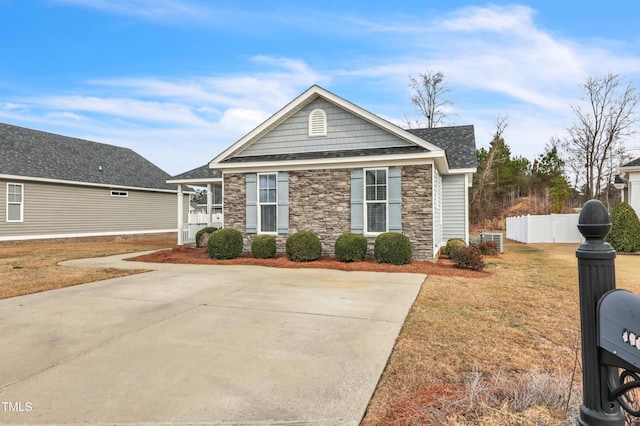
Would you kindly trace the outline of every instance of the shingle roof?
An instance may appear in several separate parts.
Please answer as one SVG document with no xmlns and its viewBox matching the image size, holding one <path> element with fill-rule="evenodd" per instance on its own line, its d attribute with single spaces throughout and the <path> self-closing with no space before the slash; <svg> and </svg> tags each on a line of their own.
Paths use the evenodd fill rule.
<svg viewBox="0 0 640 426">
<path fill-rule="evenodd" d="M 434 128 L 410 129 L 408 131 L 417 136 L 445 150 L 449 164 L 450 169 L 454 169 L 477 168 L 477 158 L 474 131 L 473 125 L 465 125 L 463 126 L 439 127 Z"/>
<path fill-rule="evenodd" d="M 274 161 L 280 161 L 304 159 L 344 158 L 350 157 L 382 155 L 417 152 L 429 152 L 426 148 L 415 145 L 416 146 L 409 146 L 382 148 L 347 150 L 323 151 L 296 153 L 279 154 L 255 156 L 239 156 L 226 159 L 222 163 L 236 163 L 251 162 Z"/>
<path fill-rule="evenodd" d="M 635 167 L 640 166 L 640 158 L 638 158 L 634 160 L 620 167 Z"/>
<path fill-rule="evenodd" d="M 97 184 L 155 189 L 176 190 L 176 185 L 165 183 L 171 176 L 130 149 L 24 128 L 0 123 L 0 174 L 70 181 Z"/>
<path fill-rule="evenodd" d="M 222 172 L 219 170 L 209 168 L 209 164 L 205 164 L 204 166 L 197 167 L 194 169 L 187 172 L 181 173 L 171 178 L 171 180 L 192 179 L 218 179 L 222 177 Z"/>
</svg>

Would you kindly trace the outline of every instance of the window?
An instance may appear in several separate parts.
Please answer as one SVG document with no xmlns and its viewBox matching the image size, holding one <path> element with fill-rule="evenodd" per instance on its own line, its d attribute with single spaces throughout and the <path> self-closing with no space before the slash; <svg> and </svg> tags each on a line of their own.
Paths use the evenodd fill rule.
<svg viewBox="0 0 640 426">
<path fill-rule="evenodd" d="M 111 196 L 114 197 L 128 197 L 128 191 L 113 191 L 112 189 L 111 194 Z"/>
<path fill-rule="evenodd" d="M 23 222 L 23 211 L 24 207 L 23 192 L 23 184 L 17 184 L 7 183 L 7 205 L 6 222 Z"/>
<path fill-rule="evenodd" d="M 271 174 L 258 174 L 258 233 L 277 233 L 277 173 Z"/>
<path fill-rule="evenodd" d="M 365 170 L 365 208 L 366 224 L 365 233 L 378 233 L 387 232 L 387 213 L 388 209 L 387 176 L 387 169 L 372 169 L 370 170 Z"/>
<path fill-rule="evenodd" d="M 327 120 L 325 111 L 321 109 L 314 109 L 309 115 L 308 132 L 308 136 L 310 137 L 327 136 Z"/>
</svg>

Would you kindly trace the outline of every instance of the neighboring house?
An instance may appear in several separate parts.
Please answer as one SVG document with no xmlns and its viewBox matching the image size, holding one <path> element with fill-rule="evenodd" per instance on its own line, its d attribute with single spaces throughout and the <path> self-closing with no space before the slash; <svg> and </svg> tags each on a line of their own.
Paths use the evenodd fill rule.
<svg viewBox="0 0 640 426">
<path fill-rule="evenodd" d="M 0 241 L 33 239 L 176 232 L 178 221 L 177 207 L 178 203 L 177 186 L 166 182 L 169 175 L 130 149 L 72 138 L 0 123 Z"/>
<path fill-rule="evenodd" d="M 616 178 L 614 183 L 615 187 L 621 190 L 621 200 L 630 204 L 636 212 L 640 214 L 640 157 L 619 167 L 619 174 Z"/>
<path fill-rule="evenodd" d="M 279 251 L 283 251 L 287 236 L 296 231 L 309 230 L 319 235 L 325 253 L 332 253 L 337 236 L 349 231 L 366 235 L 372 245 L 377 235 L 386 231 L 401 232 L 411 238 L 415 258 L 434 260 L 449 237 L 460 237 L 467 241 L 469 236 L 468 193 L 477 164 L 473 126 L 466 126 L 405 130 L 317 86 L 313 86 L 267 120 L 213 159 L 208 165 L 172 178 L 168 182 L 184 185 L 205 184 L 222 187 L 223 226 L 239 229 L 245 237 L 245 250 L 249 251 L 251 239 L 260 234 L 270 234 L 276 237 Z"/>
</svg>

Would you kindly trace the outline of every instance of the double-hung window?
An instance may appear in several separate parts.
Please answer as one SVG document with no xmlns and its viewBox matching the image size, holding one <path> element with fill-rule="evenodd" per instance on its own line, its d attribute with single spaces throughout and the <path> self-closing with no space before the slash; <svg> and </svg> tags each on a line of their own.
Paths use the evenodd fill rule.
<svg viewBox="0 0 640 426">
<path fill-rule="evenodd" d="M 258 233 L 277 233 L 277 173 L 273 173 L 271 174 L 258 174 Z"/>
<path fill-rule="evenodd" d="M 365 233 L 378 233 L 387 232 L 388 226 L 388 198 L 387 169 L 369 169 L 365 171 L 365 208 L 366 224 Z"/>
<path fill-rule="evenodd" d="M 24 201 L 23 196 L 23 184 L 7 183 L 7 205 L 6 222 L 22 222 L 23 220 Z"/>
</svg>

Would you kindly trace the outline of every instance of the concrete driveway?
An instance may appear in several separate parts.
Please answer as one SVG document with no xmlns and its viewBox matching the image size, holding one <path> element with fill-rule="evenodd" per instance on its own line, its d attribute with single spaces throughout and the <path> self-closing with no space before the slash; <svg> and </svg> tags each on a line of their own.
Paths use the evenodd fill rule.
<svg viewBox="0 0 640 426">
<path fill-rule="evenodd" d="M 406 316 L 426 276 L 418 274 L 393 274 L 305 269 L 298 270 L 243 266 L 176 265 L 123 262 L 130 255 L 65 262 L 72 265 L 157 269 L 152 272 L 14 298 L 0 301 L 0 424 L 129 424 L 356 425 L 360 422 Z"/>
</svg>

